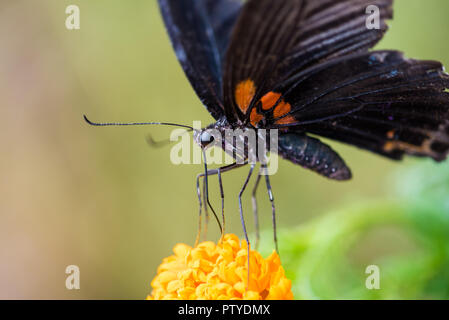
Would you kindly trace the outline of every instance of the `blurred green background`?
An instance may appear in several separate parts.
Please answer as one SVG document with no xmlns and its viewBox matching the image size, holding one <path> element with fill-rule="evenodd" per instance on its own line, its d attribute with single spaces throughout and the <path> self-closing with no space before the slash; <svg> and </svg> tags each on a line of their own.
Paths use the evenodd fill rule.
<svg viewBox="0 0 449 320">
<path fill-rule="evenodd" d="M 0 194 L 0 298 L 123 299 L 143 299 L 150 290 L 150 283 L 162 258 L 169 255 L 174 244 L 181 242 L 193 244 L 197 229 L 197 208 L 195 177 L 202 169 L 201 165 L 173 165 L 169 160 L 170 147 L 151 149 L 144 140 L 150 132 L 158 139 L 167 138 L 171 129 L 157 127 L 91 128 L 82 121 L 83 113 L 96 121 L 168 121 L 189 124 L 195 119 L 207 124 L 213 120 L 195 95 L 176 60 L 154 0 L 7 0 L 0 3 L 0 119 L 1 123 Z M 449 208 L 446 202 L 449 187 L 439 180 L 435 187 L 427 182 L 446 173 L 448 164 L 412 159 L 396 163 L 342 144 L 332 143 L 351 167 L 355 178 L 347 183 L 332 182 L 283 160 L 272 182 L 277 207 L 279 228 L 283 229 L 280 248 L 286 269 L 295 280 L 296 298 L 448 298 L 448 271 L 439 264 L 422 261 L 422 268 L 410 271 L 407 266 L 416 263 L 414 252 L 435 253 L 441 263 L 448 259 L 446 225 Z M 378 47 L 399 49 L 414 58 L 439 60 L 449 66 L 449 0 L 396 0 L 395 19 L 390 23 L 391 29 Z M 239 169 L 224 176 L 226 200 L 227 231 L 243 236 L 238 215 L 237 194 L 248 170 Z M 365 266 L 375 263 L 388 271 L 376 293 L 363 289 Z M 264 250 L 271 251 L 271 211 L 265 190 L 261 188 L 259 199 L 262 229 L 266 229 Z M 68 31 L 65 26 L 65 8 L 71 4 L 79 5 L 81 12 L 81 30 Z M 72 264 L 79 265 L 81 272 L 81 289 L 69 291 L 65 287 L 65 267 Z M 250 197 L 244 198 L 244 208 L 249 226 L 253 230 Z M 219 208 L 218 188 L 213 178 L 211 189 L 212 202 Z M 428 294 L 421 294 L 426 281 L 434 281 L 435 290 Z M 216 240 L 219 235 L 216 225 L 211 222 L 208 239 Z M 427 186 L 436 192 L 413 191 L 411 186 Z M 426 243 L 436 244 L 421 248 L 410 233 Z M 409 232 L 395 231 L 409 225 L 411 220 L 416 222 Z M 442 206 L 425 207 L 437 201 L 432 198 L 435 192 Z M 367 243 L 357 240 L 361 233 L 369 233 Z M 422 269 L 435 277 L 420 277 Z M 370 230 L 381 225 L 381 230 L 373 235 Z M 423 204 L 416 202 L 417 198 L 430 199 Z M 394 264 L 394 257 L 407 257 Z M 306 246 L 310 255 L 301 255 Z M 400 282 L 408 285 L 391 287 Z"/>
</svg>

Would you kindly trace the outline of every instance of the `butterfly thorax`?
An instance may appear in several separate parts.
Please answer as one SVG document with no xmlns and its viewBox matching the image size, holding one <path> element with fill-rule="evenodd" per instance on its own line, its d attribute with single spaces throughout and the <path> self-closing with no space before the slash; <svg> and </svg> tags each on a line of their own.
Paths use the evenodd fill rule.
<svg viewBox="0 0 449 320">
<path fill-rule="evenodd" d="M 266 154 L 270 147 L 270 132 L 266 130 L 250 127 L 237 123 L 232 125 L 223 117 L 216 122 L 201 130 L 194 133 L 194 138 L 197 144 L 204 150 L 213 147 L 220 147 L 227 154 L 233 158 L 239 163 L 248 162 L 259 162 Z M 275 138 L 277 139 L 277 134 Z"/>
</svg>

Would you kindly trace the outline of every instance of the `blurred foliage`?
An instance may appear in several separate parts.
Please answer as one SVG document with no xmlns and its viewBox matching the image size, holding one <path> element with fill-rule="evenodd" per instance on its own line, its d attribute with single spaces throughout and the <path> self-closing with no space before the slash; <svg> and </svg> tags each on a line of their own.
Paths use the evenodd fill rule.
<svg viewBox="0 0 449 320">
<path fill-rule="evenodd" d="M 288 275 L 293 281 L 293 289 L 296 299 L 449 299 L 449 166 L 442 166 L 436 175 L 435 166 L 428 161 L 394 173 L 395 187 L 393 191 L 394 199 L 386 201 L 365 202 L 335 211 L 295 229 L 280 231 L 281 256 Z M 377 265 L 380 270 L 380 289 L 367 290 L 365 281 L 369 274 L 365 274 L 367 265 Z M 265 241 L 262 251 L 268 253 L 272 248 L 272 244 Z M 267 239 L 271 236 L 266 232 L 263 239 Z"/>
</svg>

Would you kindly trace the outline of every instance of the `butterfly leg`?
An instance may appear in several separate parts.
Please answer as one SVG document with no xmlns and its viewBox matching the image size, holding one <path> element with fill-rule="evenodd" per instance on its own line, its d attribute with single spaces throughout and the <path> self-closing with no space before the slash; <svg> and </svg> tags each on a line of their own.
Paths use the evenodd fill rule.
<svg viewBox="0 0 449 320">
<path fill-rule="evenodd" d="M 224 193 L 222 181 L 221 172 L 221 168 L 218 168 L 217 171 L 219 185 L 220 191 L 221 200 L 222 204 L 221 206 L 222 210 L 222 228 L 221 232 L 222 236 L 223 237 L 225 233 L 225 224 L 224 205 Z"/>
<path fill-rule="evenodd" d="M 200 183 L 200 179 L 206 177 L 207 175 L 211 175 L 216 174 L 214 170 L 210 170 L 206 173 L 202 173 L 197 175 L 196 184 L 197 193 L 199 204 L 199 218 L 198 231 L 195 243 L 195 247 L 198 244 L 200 239 L 202 226 L 202 213 L 203 205 L 204 203 L 205 217 L 205 226 L 204 237 L 206 237 L 209 217 L 209 214 L 207 206 L 209 206 L 214 214 L 215 217 L 217 217 L 213 208 L 210 203 L 208 196 L 208 184 L 206 178 L 203 184 L 203 192 L 201 193 Z M 221 223 L 217 220 L 221 230 Z"/>
<path fill-rule="evenodd" d="M 205 214 L 204 240 L 206 239 L 207 235 L 209 218 L 209 214 L 208 207 L 210 208 L 219 226 L 220 230 L 222 230 L 222 227 L 217 215 L 211 204 L 209 199 L 208 176 L 213 174 L 217 174 L 215 170 L 208 170 L 205 164 L 205 172 L 197 176 L 197 191 L 199 199 L 200 205 L 200 210 L 199 214 L 200 218 L 199 223 L 199 228 L 197 238 L 195 243 L 198 244 L 201 231 L 201 218 L 202 214 L 201 209 L 202 211 L 201 204 L 201 191 L 199 191 L 199 180 L 202 176 L 204 178 L 203 187 L 203 202 Z"/>
<path fill-rule="evenodd" d="M 203 205 L 202 204 L 202 199 L 200 185 L 200 179 L 203 174 L 199 174 L 198 176 L 197 174 L 196 185 L 197 193 L 199 204 L 199 220 L 197 236 L 196 238 L 195 245 L 196 246 L 198 245 L 201 234 L 202 224 L 202 209 Z"/>
<path fill-rule="evenodd" d="M 238 196 L 239 204 L 240 217 L 244 233 L 244 235 L 249 247 L 249 240 L 246 228 L 246 225 L 244 220 L 242 202 L 242 197 L 243 193 L 245 190 L 251 177 L 254 170 L 255 164 L 251 164 L 250 170 L 243 186 Z"/>
<path fill-rule="evenodd" d="M 195 243 L 195 247 L 199 242 L 201 233 L 202 221 L 202 213 L 203 203 L 207 205 L 208 199 L 208 193 L 205 187 L 204 188 L 203 195 L 205 195 L 203 202 L 202 197 L 200 185 L 200 179 L 207 176 L 218 175 L 222 204 L 222 218 L 224 223 L 224 195 L 222 181 L 221 177 L 221 173 L 229 171 L 243 166 L 247 164 L 247 163 L 240 164 L 235 163 L 216 169 L 211 169 L 206 172 L 198 174 L 196 180 L 196 186 L 199 205 L 199 219 L 198 232 Z M 220 225 L 221 232 L 224 232 L 224 224 L 222 228 Z M 204 182 L 203 186 L 206 186 L 206 182 Z M 212 206 L 209 204 L 212 210 Z"/>
<path fill-rule="evenodd" d="M 150 147 L 159 148 L 165 147 L 165 146 L 175 142 L 175 140 L 169 139 L 171 138 L 160 140 L 155 140 L 151 134 L 148 134 L 146 138 L 147 143 Z M 189 129 L 177 136 L 175 137 L 178 138 L 191 131 L 193 130 Z"/>
<path fill-rule="evenodd" d="M 251 177 L 255 167 L 255 164 L 251 164 L 250 170 L 243 186 L 239 194 L 238 201 L 239 199 L 239 207 L 241 223 L 243 228 L 244 234 L 247 244 L 247 265 L 248 269 L 247 274 L 247 289 L 249 286 L 249 279 L 250 281 L 249 275 L 250 267 L 249 269 L 250 257 L 250 244 L 246 228 L 246 226 L 243 214 L 242 201 L 242 197 L 243 193 L 245 190 Z"/>
<path fill-rule="evenodd" d="M 256 236 L 256 240 L 255 247 L 257 251 L 257 247 L 258 249 L 260 239 L 259 222 L 258 209 L 256 195 L 259 184 L 261 177 L 261 172 L 262 168 L 261 168 L 258 174 L 257 179 L 253 188 L 252 195 L 252 202 L 254 217 L 255 228 Z"/>
<path fill-rule="evenodd" d="M 209 206 L 214 214 L 215 214 L 215 212 L 211 205 L 210 205 L 208 197 L 208 185 L 206 177 L 203 184 L 203 200 L 205 216 L 205 220 L 204 233 L 203 240 L 206 240 L 207 236 L 208 226 L 210 218 L 208 207 Z"/>
<path fill-rule="evenodd" d="M 270 181 L 269 178 L 267 166 L 266 164 L 262 164 L 261 170 L 262 168 L 264 171 L 265 178 L 268 195 L 271 203 L 272 211 L 272 219 L 273 231 L 275 247 L 277 253 L 279 253 L 278 246 L 277 236 L 276 221 L 276 213 L 273 194 Z"/>
</svg>

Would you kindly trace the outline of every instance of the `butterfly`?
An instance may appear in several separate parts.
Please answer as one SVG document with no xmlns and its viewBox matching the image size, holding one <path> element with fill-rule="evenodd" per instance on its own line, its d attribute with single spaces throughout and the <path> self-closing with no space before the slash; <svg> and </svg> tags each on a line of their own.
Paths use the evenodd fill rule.
<svg viewBox="0 0 449 320">
<path fill-rule="evenodd" d="M 355 146 L 394 160 L 400 160 L 406 155 L 431 158 L 437 161 L 446 159 L 449 149 L 449 77 L 440 62 L 408 59 L 401 52 L 393 50 L 370 51 L 382 38 L 388 28 L 387 22 L 393 15 L 392 0 L 158 0 L 161 13 L 176 55 L 190 83 L 203 104 L 216 121 L 196 134 L 196 140 L 204 150 L 213 140 L 207 129 L 240 129 L 257 132 L 262 129 L 279 130 L 277 152 L 281 157 L 330 179 L 343 181 L 351 179 L 351 172 L 341 155 L 314 136 L 325 137 Z M 237 163 L 216 169 L 208 169 L 205 160 L 205 172 L 197 177 L 197 187 L 201 210 L 200 178 L 204 178 L 203 199 L 205 210 L 209 205 L 207 176 L 218 175 L 223 208 L 223 190 L 220 173 L 245 165 Z M 255 186 L 253 196 L 263 175 L 271 202 L 276 245 L 275 205 L 266 165 L 262 164 Z M 378 10 L 378 28 L 367 28 L 367 6 L 375 6 Z M 252 162 L 249 173 L 239 194 L 240 215 L 246 239 L 249 243 L 243 216 L 241 197 L 256 166 Z"/>
<path fill-rule="evenodd" d="M 437 161 L 445 160 L 449 151 L 449 78 L 440 62 L 407 59 L 402 52 L 391 50 L 369 51 L 383 36 L 388 28 L 386 21 L 393 17 L 392 0 L 159 0 L 160 10 L 177 57 L 194 90 L 216 122 L 207 128 L 247 128 L 251 130 L 279 129 L 278 154 L 288 160 L 333 180 L 347 180 L 351 178 L 351 171 L 339 154 L 329 146 L 310 135 L 317 135 L 353 145 L 391 159 L 400 160 L 406 155 L 432 158 Z M 377 29 L 368 29 L 366 9 L 371 4 L 379 9 L 379 25 Z M 253 170 L 253 165 L 239 196 L 240 212 L 243 221 L 241 198 Z M 210 135 L 199 135 L 199 141 L 205 147 L 210 141 Z M 265 175 L 271 201 L 274 202 L 267 174 Z M 208 174 L 220 174 L 219 170 L 210 170 Z M 222 168 L 225 172 L 236 166 Z"/>
</svg>

